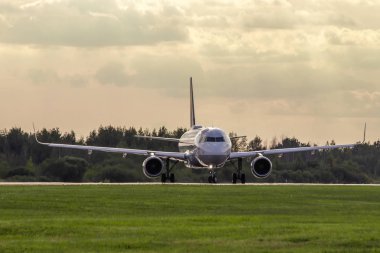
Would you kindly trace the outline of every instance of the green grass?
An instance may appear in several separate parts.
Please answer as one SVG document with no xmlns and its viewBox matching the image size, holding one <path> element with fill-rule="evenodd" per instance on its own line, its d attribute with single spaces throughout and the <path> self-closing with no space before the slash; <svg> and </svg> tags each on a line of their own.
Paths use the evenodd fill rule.
<svg viewBox="0 0 380 253">
<path fill-rule="evenodd" d="M 0 186 L 0 252 L 380 252 L 380 187 L 361 186 L 229 186 L 132 185 L 89 185 L 85 186 Z"/>
</svg>

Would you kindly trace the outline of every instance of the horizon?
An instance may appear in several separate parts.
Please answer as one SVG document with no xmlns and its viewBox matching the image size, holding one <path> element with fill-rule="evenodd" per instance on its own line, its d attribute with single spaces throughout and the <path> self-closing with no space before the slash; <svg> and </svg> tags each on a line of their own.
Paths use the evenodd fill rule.
<svg viewBox="0 0 380 253">
<path fill-rule="evenodd" d="M 38 134 L 43 130 L 51 131 L 57 129 L 62 136 L 66 134 L 74 133 L 76 141 L 81 141 L 79 140 L 87 141 L 91 133 L 94 132 L 99 133 L 99 128 L 106 128 L 111 127 L 115 129 L 119 129 L 127 131 L 132 128 L 138 131 L 141 129 L 144 131 L 148 131 L 151 133 L 154 131 L 158 132 L 161 127 L 165 127 L 171 135 L 174 131 L 180 129 L 184 129 L 188 131 L 191 128 L 187 127 L 183 127 L 179 126 L 174 128 L 168 128 L 165 126 L 161 126 L 157 128 L 148 128 L 141 126 L 137 127 L 133 126 L 124 126 L 103 125 L 92 129 L 89 133 L 85 135 L 79 134 L 73 129 L 66 131 L 62 131 L 59 127 L 45 128 L 45 127 L 33 129 L 32 131 L 27 131 L 20 127 L 14 126 L 10 128 L 6 128 L 0 129 L 0 135 L 6 135 L 10 130 L 15 129 L 20 129 L 24 132 L 32 136 L 36 133 Z M 247 139 L 247 144 L 251 141 L 256 137 L 258 137 L 262 140 L 262 144 L 266 149 L 270 149 L 274 142 L 277 144 L 281 144 L 284 139 L 292 139 L 294 138 L 300 142 L 300 144 L 304 144 L 312 146 L 317 145 L 331 145 L 332 142 L 336 143 L 335 139 L 327 140 L 321 143 L 318 143 L 307 140 L 303 140 L 295 136 L 288 136 L 283 134 L 279 136 L 274 136 L 269 139 L 265 139 L 258 135 L 250 136 L 245 136 Z M 351 144 L 360 143 L 367 143 L 371 145 L 380 140 L 380 139 L 374 140 L 370 140 L 366 139 L 358 140 Z M 225 132 L 229 137 L 231 133 L 232 134 L 236 134 L 238 136 L 244 136 L 237 132 Z M 204 127 L 210 127 L 208 126 L 201 126 Z"/>
<path fill-rule="evenodd" d="M 81 136 L 86 136 L 95 126 L 106 125 L 129 126 L 143 126 L 151 129 L 165 126 L 169 129 L 188 125 L 189 103 L 188 86 L 191 75 L 193 79 L 197 123 L 206 126 L 216 126 L 227 132 L 234 132 L 254 138 L 255 134 L 268 141 L 275 136 L 294 136 L 300 140 L 321 144 L 333 139 L 338 144 L 354 143 L 362 139 L 364 123 L 368 122 L 367 139 L 373 142 L 380 139 L 375 127 L 380 125 L 380 87 L 377 83 L 380 60 L 380 24 L 377 17 L 380 10 L 380 2 L 351 0 L 329 1 L 268 0 L 235 2 L 231 0 L 218 0 L 208 4 L 198 0 L 182 2 L 152 0 L 148 1 L 54 0 L 4 0 L 0 5 L 0 89 L 0 130 L 18 125 L 25 131 L 32 131 L 32 122 L 49 129 L 59 127 L 64 133 L 73 130 Z"/>
</svg>

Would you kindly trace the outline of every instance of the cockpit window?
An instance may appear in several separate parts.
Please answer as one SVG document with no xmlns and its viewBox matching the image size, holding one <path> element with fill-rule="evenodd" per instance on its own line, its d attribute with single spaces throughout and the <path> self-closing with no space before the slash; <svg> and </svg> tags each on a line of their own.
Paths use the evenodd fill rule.
<svg viewBox="0 0 380 253">
<path fill-rule="evenodd" d="M 206 140 L 204 141 L 209 142 L 215 142 L 215 138 L 213 137 L 206 137 Z"/>
<path fill-rule="evenodd" d="M 224 142 L 224 138 L 222 137 L 216 137 L 215 140 L 216 138 L 216 142 Z"/>
<path fill-rule="evenodd" d="M 222 137 L 206 137 L 205 142 L 224 142 L 224 138 Z"/>
</svg>

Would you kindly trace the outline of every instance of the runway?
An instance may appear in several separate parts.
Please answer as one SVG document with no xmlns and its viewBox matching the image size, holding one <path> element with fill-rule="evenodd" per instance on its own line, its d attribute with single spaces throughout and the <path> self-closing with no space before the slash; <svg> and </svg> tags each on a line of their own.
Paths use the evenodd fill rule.
<svg viewBox="0 0 380 253">
<path fill-rule="evenodd" d="M 0 182 L 0 186 L 77 186 L 96 185 L 100 186 L 101 185 L 118 186 L 116 185 L 125 186 L 152 185 L 163 185 L 168 186 L 172 185 L 195 186 L 215 186 L 213 187 L 222 186 L 228 186 L 235 187 L 242 186 L 240 187 L 255 186 L 360 186 L 368 186 L 379 187 L 380 184 L 330 184 L 308 183 L 248 183 L 244 184 L 220 183 L 215 184 L 205 183 L 172 183 L 150 182 L 123 183 L 112 183 L 94 182 L 82 183 L 60 182 Z"/>
</svg>

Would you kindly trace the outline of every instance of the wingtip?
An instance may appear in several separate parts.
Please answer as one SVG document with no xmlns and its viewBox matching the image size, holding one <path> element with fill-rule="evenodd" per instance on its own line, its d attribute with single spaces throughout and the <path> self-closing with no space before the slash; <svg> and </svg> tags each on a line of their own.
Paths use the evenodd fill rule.
<svg viewBox="0 0 380 253">
<path fill-rule="evenodd" d="M 32 123 L 33 125 L 34 136 L 37 143 L 42 144 L 44 144 L 38 140 L 37 136 L 37 132 L 36 131 L 34 122 Z"/>
</svg>

